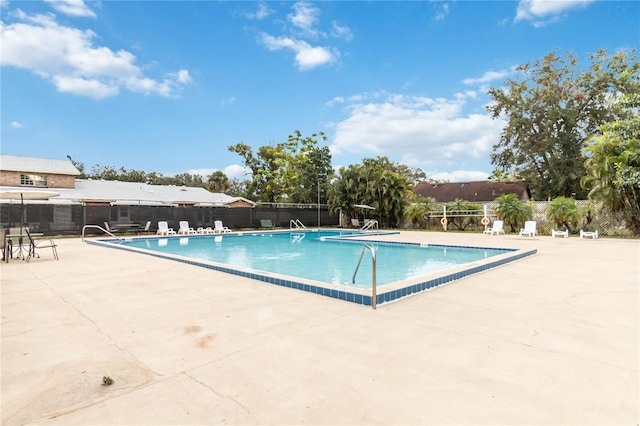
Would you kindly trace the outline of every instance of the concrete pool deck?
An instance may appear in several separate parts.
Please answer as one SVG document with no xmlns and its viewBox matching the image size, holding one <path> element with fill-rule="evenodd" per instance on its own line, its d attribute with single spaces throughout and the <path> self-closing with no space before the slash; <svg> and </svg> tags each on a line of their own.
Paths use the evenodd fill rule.
<svg viewBox="0 0 640 426">
<path fill-rule="evenodd" d="M 58 239 L 59 262 L 45 249 L 28 264 L 15 259 L 1 266 L 1 421 L 3 425 L 34 424 L 92 425 L 97 424 L 539 424 L 635 424 L 639 423 L 640 271 L 640 240 L 498 236 L 456 233 L 404 232 L 375 238 L 444 244 L 537 249 L 539 254 L 376 309 L 159 258 L 86 244 L 79 239 Z M 102 386 L 103 375 L 113 378 L 113 386 Z"/>
</svg>

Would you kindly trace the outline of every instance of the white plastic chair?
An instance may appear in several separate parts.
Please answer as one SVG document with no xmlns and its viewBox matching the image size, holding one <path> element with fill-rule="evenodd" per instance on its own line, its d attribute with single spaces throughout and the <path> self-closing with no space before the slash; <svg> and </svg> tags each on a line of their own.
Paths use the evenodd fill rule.
<svg viewBox="0 0 640 426">
<path fill-rule="evenodd" d="M 564 238 L 568 238 L 568 230 L 552 230 L 552 232 L 551 236 L 555 238 L 557 236 L 561 236 Z"/>
<path fill-rule="evenodd" d="M 221 220 L 217 220 L 215 221 L 214 222 L 214 233 L 228 233 L 233 232 L 228 227 L 224 226 L 222 221 Z"/>
<path fill-rule="evenodd" d="M 157 235 L 175 235 L 176 233 L 173 229 L 168 227 L 168 222 L 166 221 L 160 221 L 159 220 L 158 225 Z"/>
<path fill-rule="evenodd" d="M 495 233 L 495 235 L 499 235 L 500 233 L 505 234 L 505 232 L 503 229 L 504 221 L 500 220 L 495 220 L 492 227 L 490 227 L 483 231 L 483 234 L 487 234 L 492 235 Z"/>
<path fill-rule="evenodd" d="M 537 222 L 535 221 L 526 221 L 525 224 L 524 228 L 521 229 L 519 233 L 520 236 L 530 236 L 532 237 L 537 235 Z"/>
<path fill-rule="evenodd" d="M 185 235 L 195 234 L 197 233 L 193 228 L 189 226 L 189 222 L 187 221 L 180 221 L 179 224 L 179 229 L 176 234 Z"/>
<path fill-rule="evenodd" d="M 148 234 L 150 230 L 151 224 L 152 223 L 151 221 L 147 221 L 144 227 L 139 230 L 140 235 L 142 233 Z"/>
<path fill-rule="evenodd" d="M 597 239 L 598 237 L 598 232 L 597 230 L 593 231 L 588 231 L 580 230 L 580 238 L 590 238 Z"/>
</svg>

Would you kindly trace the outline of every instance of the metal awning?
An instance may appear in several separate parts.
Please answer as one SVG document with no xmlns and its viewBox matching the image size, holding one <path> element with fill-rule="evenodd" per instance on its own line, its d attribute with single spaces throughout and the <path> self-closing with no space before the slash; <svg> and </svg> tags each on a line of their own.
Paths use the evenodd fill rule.
<svg viewBox="0 0 640 426">
<path fill-rule="evenodd" d="M 353 207 L 365 209 L 369 209 L 374 210 L 375 208 L 371 206 L 362 204 L 355 204 L 357 205 L 353 205 Z"/>
<path fill-rule="evenodd" d="M 60 194 L 56 192 L 52 191 L 43 190 L 15 189 L 10 190 L 4 190 L 0 191 L 0 199 L 17 200 L 47 200 L 54 197 L 58 197 Z"/>
</svg>

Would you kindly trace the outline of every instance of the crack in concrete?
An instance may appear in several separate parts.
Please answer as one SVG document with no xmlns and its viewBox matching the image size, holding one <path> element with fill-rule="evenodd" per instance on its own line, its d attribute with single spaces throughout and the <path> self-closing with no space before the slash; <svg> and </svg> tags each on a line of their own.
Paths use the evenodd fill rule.
<svg viewBox="0 0 640 426">
<path fill-rule="evenodd" d="M 215 395 L 221 398 L 226 400 L 231 401 L 244 411 L 247 415 L 251 415 L 250 410 L 234 398 L 224 395 L 218 392 L 211 386 L 197 379 L 192 376 L 187 372 L 183 372 L 184 375 L 200 385 L 208 389 Z"/>
<path fill-rule="evenodd" d="M 142 366 L 156 375 L 159 373 L 157 372 L 144 363 L 128 350 L 119 345 L 113 337 L 100 328 L 101 327 L 88 316 L 81 311 L 80 309 L 58 292 L 45 280 L 36 275 L 35 278 L 42 283 L 57 297 L 62 301 L 71 307 L 74 311 L 91 324 L 92 324 L 99 333 L 107 338 L 109 342 L 113 344 L 120 352 L 128 354 L 130 357 Z"/>
</svg>

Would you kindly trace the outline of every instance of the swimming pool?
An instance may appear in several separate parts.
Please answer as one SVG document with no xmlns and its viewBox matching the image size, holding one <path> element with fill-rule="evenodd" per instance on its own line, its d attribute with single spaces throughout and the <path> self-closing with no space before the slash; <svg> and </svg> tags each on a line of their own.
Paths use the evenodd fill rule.
<svg viewBox="0 0 640 426">
<path fill-rule="evenodd" d="M 366 234 L 358 231 L 326 230 L 306 230 L 301 231 L 246 232 L 220 235 L 196 235 L 175 237 L 129 238 L 124 241 L 111 239 L 97 241 L 113 247 L 142 252 L 156 256 L 176 260 L 276 284 L 299 289 L 368 305 L 372 304 L 373 261 L 370 252 L 365 249 L 365 243 L 375 251 L 377 292 L 375 304 L 382 304 L 426 290 L 534 253 L 523 253 L 507 248 L 485 248 L 390 242 L 362 238 Z"/>
</svg>

